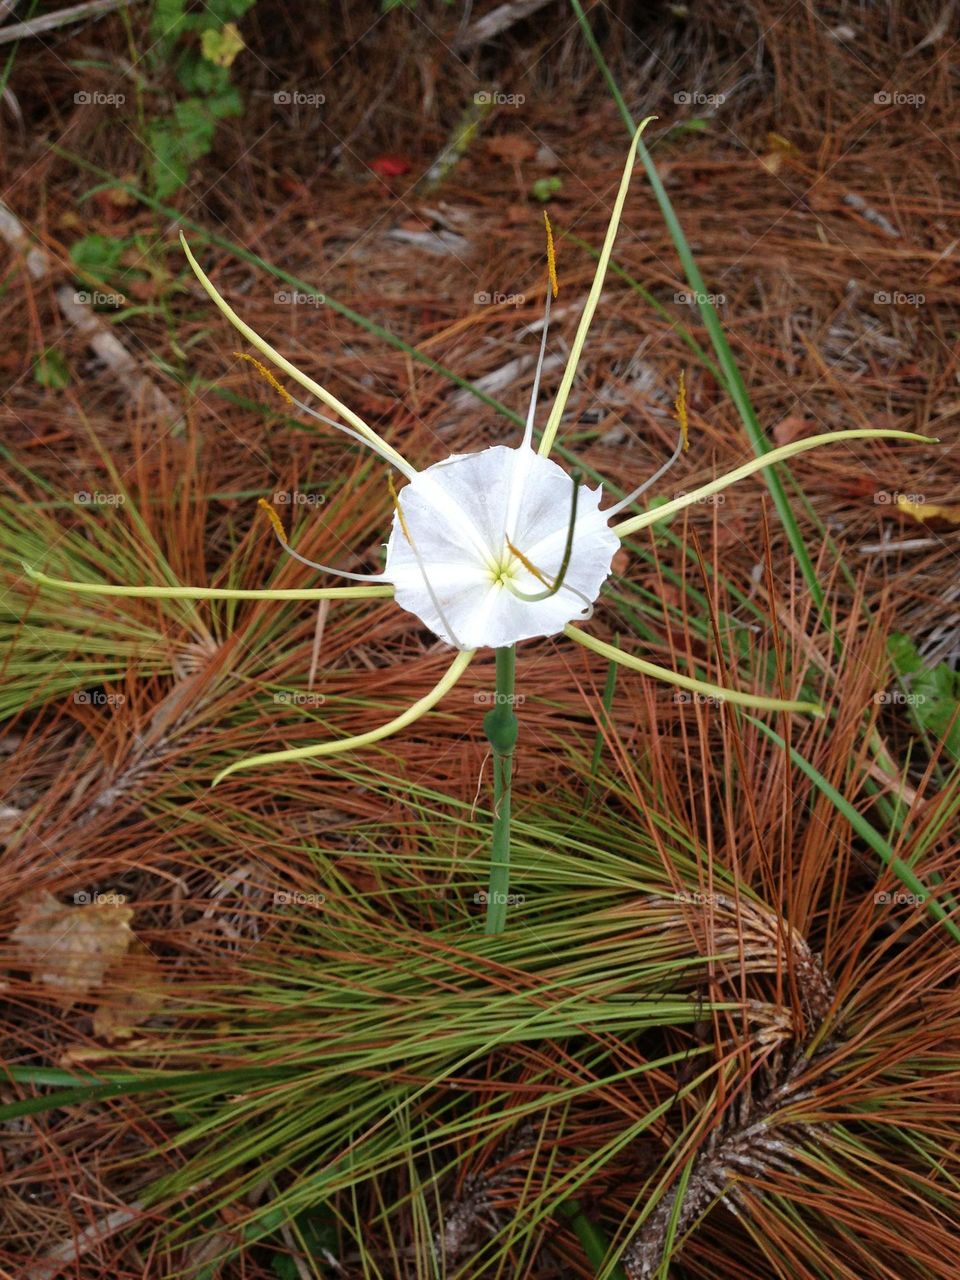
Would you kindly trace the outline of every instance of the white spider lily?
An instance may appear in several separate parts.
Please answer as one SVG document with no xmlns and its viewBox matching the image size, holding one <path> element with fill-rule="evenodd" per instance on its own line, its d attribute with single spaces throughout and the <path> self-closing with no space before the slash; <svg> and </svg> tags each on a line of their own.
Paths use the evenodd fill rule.
<svg viewBox="0 0 960 1280">
<path fill-rule="evenodd" d="M 609 572 L 620 541 L 599 509 L 601 490 L 578 487 L 561 467 L 524 445 L 516 449 L 496 445 L 474 454 L 455 456 L 421 471 L 402 491 L 388 545 L 384 578 L 394 586 L 397 603 L 420 618 L 439 637 L 461 649 L 510 646 L 521 640 L 560 633 L 568 622 L 589 613 Z M 570 520 L 574 493 L 578 502 L 574 520 Z"/>
<path fill-rule="evenodd" d="M 572 624 L 590 616 L 621 540 L 761 470 L 823 444 L 879 437 L 922 440 L 926 437 L 902 431 L 861 429 L 827 433 L 779 447 L 664 505 L 610 524 L 667 470 L 681 450 L 625 499 L 601 510 L 602 489 L 588 489 L 549 458 L 603 283 L 645 120 L 633 139 L 590 291 L 559 388 L 537 451 L 532 444 L 535 411 L 547 334 L 551 292 L 548 288 L 545 324 L 529 413 L 519 447 L 494 446 L 473 454 L 453 455 L 420 471 L 328 391 L 299 370 L 239 318 L 210 282 L 181 236 L 190 265 L 213 302 L 258 351 L 344 420 L 339 423 L 294 400 L 301 409 L 367 445 L 407 479 L 396 500 L 384 571 L 364 576 L 309 562 L 288 546 L 277 518 L 271 513 L 283 546 L 305 564 L 364 585 L 293 590 L 255 590 L 122 586 L 76 583 L 51 578 L 26 566 L 27 573 L 41 585 L 79 592 L 144 598 L 325 600 L 392 596 L 440 639 L 460 650 L 441 682 L 394 720 L 360 736 L 255 756 L 233 763 L 214 782 L 239 769 L 341 753 L 369 745 L 405 728 L 430 710 L 461 677 L 477 648 L 504 648 L 526 639 L 560 633 L 617 663 L 685 689 L 754 709 L 820 712 L 814 704 L 745 694 L 688 677 L 606 644 Z M 557 288 L 550 241 L 550 283 Z"/>
</svg>

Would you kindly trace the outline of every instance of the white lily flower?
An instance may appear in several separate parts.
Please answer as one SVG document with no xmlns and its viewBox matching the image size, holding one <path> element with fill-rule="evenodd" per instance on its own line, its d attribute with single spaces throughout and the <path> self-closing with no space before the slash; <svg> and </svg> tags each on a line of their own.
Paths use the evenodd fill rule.
<svg viewBox="0 0 960 1280">
<path fill-rule="evenodd" d="M 474 454 L 454 456 L 417 474 L 401 492 L 388 545 L 384 578 L 394 586 L 396 602 L 415 615 L 437 636 L 461 649 L 509 646 L 526 639 L 557 634 L 572 620 L 589 616 L 621 543 L 599 508 L 602 490 L 577 486 L 575 521 L 571 522 L 575 482 L 560 466 L 524 445 L 515 449 L 497 445 Z M 570 551 L 564 571 L 564 556 L 569 541 Z M 563 574 L 557 591 L 549 588 Z"/>
<path fill-rule="evenodd" d="M 52 578 L 25 565 L 26 573 L 40 585 L 78 592 L 146 598 L 332 600 L 391 596 L 442 640 L 461 651 L 437 685 L 395 719 L 362 735 L 238 760 L 219 774 L 214 782 L 239 769 L 342 753 L 382 740 L 424 716 L 461 677 L 477 648 L 505 649 L 522 640 L 564 633 L 572 640 L 625 667 L 718 700 L 763 710 L 821 712 L 815 704 L 745 694 L 686 676 L 603 642 L 572 624 L 589 618 L 623 539 L 762 469 L 823 444 L 878 437 L 926 441 L 929 437 L 890 429 L 837 431 L 803 439 L 775 449 L 670 502 L 611 525 L 611 521 L 658 479 L 678 457 L 685 430 L 670 460 L 620 502 L 601 510 L 602 488 L 589 489 L 548 457 L 573 383 L 588 330 L 598 302 L 645 121 L 632 142 L 593 281 L 558 391 L 536 452 L 531 444 L 552 292 L 547 290 L 546 316 L 530 408 L 519 447 L 495 445 L 474 454 L 453 455 L 420 471 L 333 395 L 302 372 L 238 317 L 204 274 L 181 234 L 186 255 L 203 288 L 228 320 L 266 357 L 344 421 L 328 418 L 291 396 L 267 373 L 269 380 L 297 407 L 371 448 L 408 481 L 397 495 L 383 573 L 362 575 L 310 562 L 288 545 L 277 515 L 267 507 L 283 548 L 314 569 L 362 583 L 356 586 L 273 590 L 149 587 L 77 583 Z M 555 294 L 556 280 L 548 222 L 550 280 Z"/>
</svg>

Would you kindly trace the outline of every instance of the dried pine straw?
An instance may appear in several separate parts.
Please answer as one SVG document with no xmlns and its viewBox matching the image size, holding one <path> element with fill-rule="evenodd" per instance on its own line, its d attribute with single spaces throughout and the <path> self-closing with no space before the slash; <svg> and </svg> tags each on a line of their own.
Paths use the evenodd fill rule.
<svg viewBox="0 0 960 1280">
<path fill-rule="evenodd" d="M 368 728 L 437 680 L 442 650 L 389 603 L 330 608 L 312 683 L 315 611 L 31 597 L 27 622 L 4 625 L 4 937 L 38 894 L 125 893 L 139 949 L 88 998 L 64 1009 L 26 969 L 9 967 L 2 1015 L 10 1065 L 104 1071 L 269 1065 L 276 1075 L 201 1103 L 142 1095 L 73 1105 L 4 1123 L 0 1267 L 28 1277 L 273 1276 L 278 1250 L 304 1275 L 595 1277 L 563 1204 L 572 1197 L 618 1247 L 629 1280 L 654 1274 L 671 1238 L 676 1277 L 953 1277 L 960 1010 L 953 948 L 916 906 L 891 900 L 899 887 L 836 810 L 753 724 L 623 676 L 602 724 L 603 663 L 548 641 L 521 652 L 516 935 L 495 962 L 471 941 L 485 848 L 489 777 L 480 723 L 493 662 L 483 657 L 439 711 L 381 751 L 322 770 L 292 767 L 206 789 L 213 771 L 236 756 Z M 815 430 L 884 425 L 941 436 L 942 446 L 824 451 L 792 469 L 856 578 L 847 582 L 796 502 L 844 647 L 836 656 L 797 579 L 784 534 L 750 482 L 671 530 L 701 547 L 715 616 L 755 622 L 733 589 L 775 621 L 751 633 L 751 656 L 725 673 L 744 687 L 768 688 L 783 646 L 792 678 L 817 672 L 834 721 L 791 724 L 790 744 L 867 816 L 866 770 L 902 812 L 898 851 L 945 897 L 958 883 L 953 799 L 901 713 L 874 701 L 889 680 L 885 636 L 905 630 L 931 661 L 957 658 L 956 527 L 901 515 L 891 494 L 956 503 L 959 127 L 941 6 L 838 6 L 829 20 L 797 5 L 689 5 L 686 19 L 640 16 L 625 2 L 589 13 L 636 115 L 658 113 L 655 157 L 718 306 L 761 420 L 778 442 Z M 184 215 L 310 283 L 522 413 L 529 394 L 543 286 L 541 221 L 529 185 L 554 175 L 561 290 L 543 392 L 552 396 L 592 269 L 622 161 L 623 130 L 572 20 L 559 4 L 458 62 L 447 54 L 462 18 L 457 5 L 377 18 L 376 6 L 321 6 L 312 20 L 263 0 L 245 18 L 244 118 L 221 126 L 214 151 L 175 202 Z M 44 246 L 54 270 L 42 281 L 5 258 L 0 317 L 7 534 L 80 557 L 95 572 L 262 585 L 278 562 L 255 497 L 307 491 L 326 501 L 283 512 L 304 554 L 373 569 L 391 508 L 383 473 L 339 441 L 292 422 L 188 278 L 169 222 L 114 188 L 82 200 L 97 178 L 2 117 L 5 201 Z M 693 446 L 668 479 L 674 494 L 750 453 L 735 411 L 671 326 L 620 276 L 609 279 L 562 437 L 599 472 L 628 489 L 670 452 L 677 377 L 686 368 Z M 250 321 L 419 463 L 517 436 L 507 419 L 328 307 L 275 303 L 282 282 L 218 247 L 203 260 Z M 55 290 L 74 278 L 66 255 L 78 236 L 141 234 L 139 312 L 113 329 L 187 418 L 181 434 L 167 433 L 63 321 Z M 142 156 L 134 133 L 72 106 L 77 60 L 128 54 L 119 19 L 20 48 L 11 87 L 24 118 L 90 164 L 136 176 Z M 670 542 L 649 538 L 596 618 L 601 635 L 625 637 L 646 590 L 644 649 L 719 666 L 710 624 L 677 584 L 707 592 L 701 570 Z M 637 176 L 615 264 L 705 341 L 651 194 Z M 291 1225 L 252 1246 L 249 1221 L 279 1196 L 298 1209 L 296 1172 L 341 1169 L 348 1155 L 361 1171 L 330 1189 L 326 1272 Z M 526 96 L 524 107 L 497 109 L 441 189 L 412 192 L 479 85 Z M 554 1030 L 481 1046 L 509 999 Z M 274 89 L 324 80 L 326 112 L 277 114 Z M 32 362 L 51 345 L 66 355 L 72 381 L 58 392 L 36 384 Z M 870 764 L 862 737 L 865 710 L 910 782 Z M 118 487 L 128 498 L 122 513 L 78 510 L 73 493 Z M 407 175 L 377 178 L 370 165 L 386 152 L 410 162 Z M 874 102 L 881 92 L 924 95 L 922 107 Z M 74 701 L 103 682 L 123 704 Z M 727 95 L 723 106 L 674 102 L 676 94 Z M 275 896 L 320 893 L 324 903 L 297 908 Z M 374 1108 L 380 1093 L 398 1106 L 391 1129 Z M 604 738 L 600 774 L 589 778 L 598 725 Z M 2 1102 L 44 1090 L 11 1082 Z M 706 129 L 670 130 L 696 115 Z"/>
</svg>

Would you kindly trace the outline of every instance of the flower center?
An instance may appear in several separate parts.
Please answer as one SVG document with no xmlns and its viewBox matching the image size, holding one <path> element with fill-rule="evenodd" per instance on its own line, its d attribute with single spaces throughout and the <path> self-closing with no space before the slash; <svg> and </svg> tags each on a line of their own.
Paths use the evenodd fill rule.
<svg viewBox="0 0 960 1280">
<path fill-rule="evenodd" d="M 490 581 L 495 585 L 509 588 L 510 584 L 515 582 L 523 566 L 521 562 L 515 554 L 508 548 L 488 570 Z"/>
</svg>

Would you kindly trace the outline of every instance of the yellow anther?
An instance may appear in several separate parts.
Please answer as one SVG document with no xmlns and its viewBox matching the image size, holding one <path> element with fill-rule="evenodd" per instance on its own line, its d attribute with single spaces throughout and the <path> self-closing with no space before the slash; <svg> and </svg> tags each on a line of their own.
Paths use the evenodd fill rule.
<svg viewBox="0 0 960 1280">
<path fill-rule="evenodd" d="M 675 405 L 677 420 L 680 426 L 682 446 L 684 453 L 689 449 L 688 430 L 688 419 L 686 399 L 685 376 L 685 370 L 681 370 L 679 378 L 678 389 Z"/>
<path fill-rule="evenodd" d="M 281 520 L 276 512 L 269 502 L 263 498 L 258 498 L 258 506 L 265 511 L 272 525 L 274 531 L 281 542 L 286 543 L 286 537 Z"/>
<path fill-rule="evenodd" d="M 252 364 L 260 374 L 283 399 L 292 407 L 294 406 L 294 399 L 268 368 L 257 359 L 246 353 L 234 352 L 237 357 Z"/>
<path fill-rule="evenodd" d="M 539 581 L 547 588 L 552 588 L 554 584 L 550 582 L 540 570 L 516 547 L 511 543 L 509 539 L 506 539 L 506 544 L 508 548 L 521 562 L 526 569 Z"/>
<path fill-rule="evenodd" d="M 547 240 L 548 271 L 552 289 L 553 297 L 557 298 L 559 286 L 556 265 L 556 256 L 552 228 L 546 210 L 544 210 L 544 218 Z"/>
<path fill-rule="evenodd" d="M 405 538 L 410 546 L 413 547 L 413 543 L 402 509 L 397 491 L 394 482 L 392 474 L 388 474 L 388 487 L 401 528 Z"/>
</svg>

